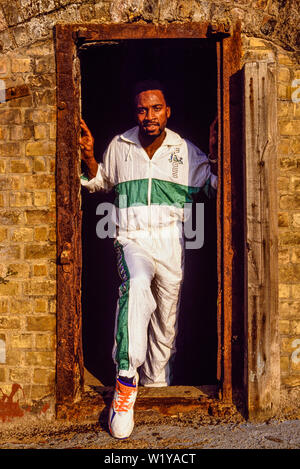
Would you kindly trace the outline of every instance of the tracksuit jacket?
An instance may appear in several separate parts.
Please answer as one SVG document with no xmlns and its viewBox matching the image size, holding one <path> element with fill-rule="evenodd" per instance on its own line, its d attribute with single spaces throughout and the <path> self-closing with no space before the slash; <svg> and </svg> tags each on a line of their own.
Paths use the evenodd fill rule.
<svg viewBox="0 0 300 469">
<path fill-rule="evenodd" d="M 104 154 L 103 163 L 99 163 L 97 175 L 94 179 L 80 181 L 90 192 L 115 190 L 116 219 L 117 229 L 114 243 L 117 254 L 118 268 L 122 283 L 120 284 L 116 315 L 113 357 L 119 376 L 133 377 L 140 366 L 140 383 L 146 386 L 165 386 L 170 384 L 170 358 L 175 352 L 175 342 L 177 330 L 180 297 L 184 268 L 184 253 L 183 224 L 186 204 L 192 201 L 192 197 L 202 188 L 207 194 L 214 193 L 217 188 L 217 177 L 212 173 L 207 156 L 197 147 L 166 127 L 166 137 L 151 159 L 141 145 L 138 136 L 139 128 L 135 127 L 113 138 Z"/>
</svg>

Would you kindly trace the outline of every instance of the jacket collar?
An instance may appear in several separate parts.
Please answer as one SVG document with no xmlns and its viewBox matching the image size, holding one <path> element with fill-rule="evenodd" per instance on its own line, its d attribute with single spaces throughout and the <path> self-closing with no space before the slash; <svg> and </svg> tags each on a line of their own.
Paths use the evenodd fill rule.
<svg viewBox="0 0 300 469">
<path fill-rule="evenodd" d="M 167 146 L 178 145 L 182 144 L 183 140 L 180 136 L 180 135 L 173 131 L 167 128 L 165 129 L 166 133 L 166 136 L 162 144 L 162 146 L 166 145 Z M 138 136 L 139 128 L 140 127 L 136 126 L 126 131 L 119 137 L 125 141 L 126 141 L 140 146 L 141 144 Z"/>
</svg>

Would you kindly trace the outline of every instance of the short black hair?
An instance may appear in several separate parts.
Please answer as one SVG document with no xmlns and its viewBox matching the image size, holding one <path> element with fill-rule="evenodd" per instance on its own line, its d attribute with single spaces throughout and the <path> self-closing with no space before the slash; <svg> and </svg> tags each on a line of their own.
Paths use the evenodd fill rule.
<svg viewBox="0 0 300 469">
<path fill-rule="evenodd" d="M 153 90 L 160 90 L 164 96 L 166 102 L 168 105 L 168 97 L 167 92 L 165 86 L 161 81 L 157 80 L 148 79 L 146 80 L 140 81 L 135 84 L 133 90 L 133 99 L 135 100 L 136 96 L 140 93 L 144 91 Z"/>
</svg>

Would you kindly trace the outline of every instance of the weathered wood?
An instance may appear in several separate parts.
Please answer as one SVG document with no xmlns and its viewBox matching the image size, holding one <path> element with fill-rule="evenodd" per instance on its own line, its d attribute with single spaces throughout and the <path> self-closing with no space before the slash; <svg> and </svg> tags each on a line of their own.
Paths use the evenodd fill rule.
<svg viewBox="0 0 300 469">
<path fill-rule="evenodd" d="M 241 103 L 237 97 L 241 85 L 236 79 L 240 67 L 241 47 L 239 26 L 238 25 L 232 36 L 224 39 L 221 44 L 219 54 L 221 58 L 219 77 L 220 84 L 219 99 L 219 119 L 220 124 L 219 151 L 220 159 L 219 164 L 218 211 L 218 272 L 219 280 L 218 315 L 219 349 L 218 378 L 222 383 L 222 396 L 223 400 L 231 401 L 234 385 L 232 371 L 233 360 L 232 349 L 232 343 L 233 327 L 236 327 L 236 321 L 243 322 L 243 296 L 240 294 L 240 302 L 235 301 L 239 294 L 235 290 L 235 265 L 243 265 L 243 246 L 238 245 L 236 233 L 240 228 L 236 222 L 237 214 L 234 205 L 234 194 L 240 194 L 240 182 L 242 176 L 236 177 L 238 162 L 241 152 L 241 129 L 239 123 L 241 108 Z M 242 340 L 241 333 L 237 339 Z M 238 223 L 243 223 L 242 218 Z M 235 312 L 238 307 L 239 313 Z M 244 372 L 241 368 L 240 373 Z"/>
<path fill-rule="evenodd" d="M 245 126 L 246 191 L 247 230 L 248 292 L 248 312 L 246 326 L 248 333 L 248 350 L 246 379 L 248 391 L 248 407 L 249 417 L 256 418 L 274 414 L 279 402 L 280 375 L 279 360 L 278 325 L 277 232 L 276 150 L 277 134 L 276 101 L 276 82 L 275 65 L 267 62 L 255 62 L 246 64 L 244 68 L 245 100 L 244 122 Z"/>
<path fill-rule="evenodd" d="M 106 40 L 113 39 L 118 40 L 127 39 L 160 39 L 197 38 L 224 37 L 229 36 L 230 31 L 230 27 L 229 23 L 221 21 L 213 25 L 209 22 L 195 23 L 191 21 L 188 25 L 181 23 L 173 23 L 166 25 L 144 24 L 112 24 L 108 25 L 102 24 L 84 24 L 74 25 L 74 29 L 73 34 L 74 40 L 96 41 L 101 35 L 101 40 Z"/>
<path fill-rule="evenodd" d="M 83 358 L 81 342 L 81 226 L 80 193 L 80 164 L 78 138 L 79 132 L 79 89 L 79 73 L 76 58 L 76 49 L 71 32 L 68 28 L 56 27 L 57 99 L 57 144 L 56 167 L 57 244 L 58 259 L 57 268 L 57 344 L 56 395 L 57 403 L 67 402 L 72 403 L 79 399 L 83 388 Z"/>
</svg>

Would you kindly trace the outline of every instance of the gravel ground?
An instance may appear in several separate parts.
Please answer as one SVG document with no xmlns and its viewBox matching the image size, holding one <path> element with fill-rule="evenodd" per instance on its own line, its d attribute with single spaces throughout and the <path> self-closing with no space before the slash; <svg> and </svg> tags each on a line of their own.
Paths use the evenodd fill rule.
<svg viewBox="0 0 300 469">
<path fill-rule="evenodd" d="M 169 418 L 165 425 L 161 422 L 137 422 L 131 437 L 126 440 L 117 440 L 112 438 L 103 424 L 99 423 L 60 423 L 50 424 L 45 422 L 38 425 L 20 426 L 5 426 L 0 433 L 0 449 L 85 449 L 145 449 L 149 450 L 166 449 L 188 450 L 195 449 L 300 449 L 300 420 L 294 420 L 278 421 L 274 420 L 264 423 L 233 422 L 229 423 L 198 424 L 196 418 L 194 423 L 181 422 L 180 418 L 175 422 L 171 423 Z"/>
</svg>

